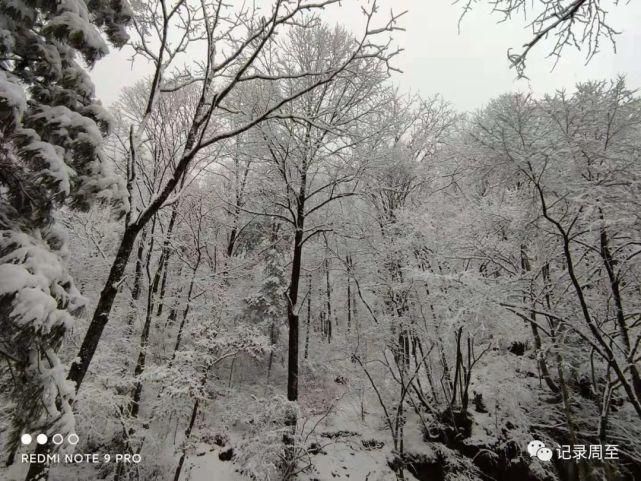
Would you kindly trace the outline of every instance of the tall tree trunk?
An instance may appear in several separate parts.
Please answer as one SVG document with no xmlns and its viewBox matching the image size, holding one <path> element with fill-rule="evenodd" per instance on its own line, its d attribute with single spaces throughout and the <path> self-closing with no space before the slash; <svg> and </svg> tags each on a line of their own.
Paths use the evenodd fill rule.
<svg viewBox="0 0 641 481">
<path fill-rule="evenodd" d="M 149 287 L 147 293 L 147 304 L 144 324 L 141 332 L 139 344 L 139 353 L 134 371 L 134 386 L 128 408 L 126 412 L 133 419 L 137 419 L 140 409 L 140 404 L 143 388 L 143 383 L 140 377 L 145 371 L 147 350 L 153 317 L 154 306 L 154 296 L 158 289 L 164 264 L 164 257 L 165 251 L 163 247 L 153 279 Z M 134 433 L 133 427 L 124 433 L 126 446 L 129 453 L 133 454 L 134 448 L 128 441 Z M 119 481 L 125 473 L 127 466 L 123 463 L 118 465 L 114 481 Z M 153 241 L 150 246 L 147 258 L 147 272 L 149 269 L 149 265 L 153 252 Z"/>
<path fill-rule="evenodd" d="M 308 359 L 309 347 L 310 334 L 311 320 L 311 307 L 312 285 L 312 278 L 311 273 L 308 277 L 307 305 L 306 331 L 305 347 L 304 352 L 304 359 Z"/>
<path fill-rule="evenodd" d="M 162 313 L 164 304 L 163 300 L 166 292 L 166 286 L 168 274 L 168 266 L 171 253 L 170 245 L 173 231 L 178 213 L 179 202 L 175 202 L 172 207 L 172 211 L 165 239 L 163 243 L 163 248 L 161 256 L 162 260 L 162 280 L 160 284 L 160 292 L 157 304 L 158 305 L 156 315 L 158 318 Z"/>
<path fill-rule="evenodd" d="M 187 299 L 185 308 L 182 316 L 180 325 L 178 329 L 176 340 L 170 364 L 174 361 L 180 346 L 184 330 L 187 320 L 190 309 L 191 303 L 191 299 L 195 282 L 197 272 L 202 259 L 201 252 L 199 248 L 197 256 L 196 263 L 193 270 L 191 279 L 187 294 Z"/>
<path fill-rule="evenodd" d="M 296 216 L 293 223 L 295 227 L 291 273 L 287 296 L 288 342 L 288 365 L 287 396 L 289 401 L 298 401 L 299 347 L 299 327 L 298 304 L 298 295 L 302 264 L 302 256 L 304 237 L 305 215 L 305 203 L 307 196 L 307 160 L 305 156 L 301 168 L 301 178 L 300 187 L 296 197 Z M 296 419 L 290 421 L 295 429 Z M 308 129 L 306 141 L 309 142 L 309 129 Z"/>
<path fill-rule="evenodd" d="M 332 337 L 332 314 L 331 293 L 331 289 L 329 267 L 329 261 L 327 257 L 325 257 L 324 262 L 324 266 L 326 282 L 326 311 L 327 315 L 326 319 L 327 327 L 327 339 L 328 343 L 331 343 Z"/>
<path fill-rule="evenodd" d="M 454 407 L 456 403 L 457 393 L 459 382 L 460 371 L 462 366 L 461 339 L 462 333 L 462 326 L 456 331 L 456 351 L 455 372 L 454 377 L 451 388 L 452 392 L 450 404 L 450 408 L 453 412 Z"/>
<path fill-rule="evenodd" d="M 270 350 L 268 362 L 267 379 L 269 381 L 271 375 L 271 371 L 273 366 L 274 347 L 276 342 L 275 330 L 276 326 L 275 321 L 272 321 L 270 328 L 270 344 L 272 348 Z"/>
<path fill-rule="evenodd" d="M 139 405 L 142 392 L 143 384 L 140 377 L 145 370 L 147 350 L 153 317 L 154 303 L 154 291 L 160 281 L 162 266 L 162 255 L 155 273 L 153 283 L 149 288 L 145 321 L 141 334 L 139 346 L 139 353 L 134 372 L 135 383 L 130 406 L 129 413 L 132 418 L 136 418 L 139 412 Z"/>
<path fill-rule="evenodd" d="M 294 236 L 294 247 L 291 276 L 288 292 L 287 313 L 289 331 L 288 342 L 288 369 L 287 396 L 289 401 L 296 401 L 298 398 L 298 380 L 299 336 L 299 317 L 297 313 L 298 309 L 298 293 L 302 261 L 303 223 L 304 218 L 301 217 Z"/>
<path fill-rule="evenodd" d="M 542 347 L 542 342 L 537 323 L 536 322 L 536 313 L 532 310 L 530 310 L 530 326 L 535 346 L 538 366 L 540 372 L 548 387 L 554 393 L 559 393 L 559 388 L 553 380 L 550 374 L 545 357 L 543 356 Z M 521 245 L 521 265 L 523 272 L 531 272 L 531 267 L 525 245 Z M 532 309 L 534 309 L 534 302 L 531 295 L 529 301 L 531 305 Z"/>
<path fill-rule="evenodd" d="M 142 230 L 137 251 L 134 277 L 134 281 L 131 293 L 131 304 L 130 311 L 127 318 L 127 322 L 129 333 L 130 335 L 133 328 L 133 323 L 135 318 L 136 308 L 136 302 L 139 299 L 141 290 L 143 265 L 143 257 L 147 234 L 147 230 L 146 228 Z"/>
<path fill-rule="evenodd" d="M 185 431 L 185 437 L 184 442 L 188 441 L 190 437 L 197 418 L 199 406 L 199 399 L 195 399 L 191 414 L 189 423 Z M 186 458 L 186 451 L 183 447 L 183 451 L 179 460 L 174 476 L 174 481 L 178 481 Z M 208 373 L 211 366 L 206 370 L 200 383 L 201 387 L 205 385 L 207 381 Z"/>
<path fill-rule="evenodd" d="M 352 316 L 352 303 L 351 280 L 351 272 L 350 257 L 348 256 L 346 257 L 347 271 L 347 320 L 346 325 L 347 323 L 347 330 L 348 334 L 351 330 Z"/>
<path fill-rule="evenodd" d="M 171 235 L 172 226 L 171 221 L 169 226 L 155 273 L 147 294 L 147 304 L 145 321 L 141 334 L 139 346 L 139 354 L 134 372 L 135 382 L 135 386 L 132 394 L 132 398 L 129 411 L 131 417 L 136 418 L 139 412 L 139 404 L 142 393 L 143 383 L 139 378 L 145 370 L 147 349 L 152 322 L 154 315 L 154 297 L 158 289 L 165 264 L 165 256 L 168 255 L 168 239 Z M 150 258 L 153 245 L 150 248 Z M 175 221 L 175 219 L 172 214 L 172 220 Z"/>
</svg>

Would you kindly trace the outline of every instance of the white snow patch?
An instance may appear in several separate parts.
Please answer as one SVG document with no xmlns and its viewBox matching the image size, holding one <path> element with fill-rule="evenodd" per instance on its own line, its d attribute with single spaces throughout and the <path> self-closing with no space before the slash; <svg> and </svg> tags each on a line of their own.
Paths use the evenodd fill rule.
<svg viewBox="0 0 641 481">
<path fill-rule="evenodd" d="M 24 91 L 19 85 L 11 81 L 4 72 L 0 69 L 0 108 L 4 102 L 13 112 L 14 122 L 19 123 L 27 106 Z"/>
</svg>

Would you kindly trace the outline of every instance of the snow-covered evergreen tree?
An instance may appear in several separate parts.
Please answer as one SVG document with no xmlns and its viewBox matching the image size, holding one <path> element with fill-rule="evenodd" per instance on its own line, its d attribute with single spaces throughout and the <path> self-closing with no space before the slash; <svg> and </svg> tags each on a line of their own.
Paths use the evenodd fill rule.
<svg viewBox="0 0 641 481">
<path fill-rule="evenodd" d="M 109 129 L 109 115 L 95 98 L 93 84 L 82 64 L 90 66 L 108 52 L 107 41 L 118 47 L 127 42 L 126 27 L 133 15 L 127 0 L 68 0 L 41 2 L 26 0 L 0 0 L 0 157 L 0 354 L 3 359 L 0 381 L 3 415 L 14 417 L 5 445 L 13 452 L 22 432 L 50 428 L 58 432 L 73 431 L 73 417 L 70 400 L 75 394 L 65 381 L 65 369 L 56 353 L 66 332 L 73 324 L 73 318 L 86 304 L 65 267 L 65 239 L 56 226 L 56 210 L 64 206 L 85 209 L 96 201 L 108 202 L 122 212 L 128 208 L 122 184 L 112 171 L 101 150 L 102 139 Z"/>
</svg>

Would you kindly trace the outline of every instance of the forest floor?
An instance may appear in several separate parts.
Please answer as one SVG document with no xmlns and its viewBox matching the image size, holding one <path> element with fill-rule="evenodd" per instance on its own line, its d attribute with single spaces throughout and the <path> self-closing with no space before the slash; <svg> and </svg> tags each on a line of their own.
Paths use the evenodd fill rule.
<svg viewBox="0 0 641 481">
<path fill-rule="evenodd" d="M 394 460 L 392 440 L 382 409 L 370 395 L 363 396 L 363 386 L 350 386 L 349 382 L 338 383 L 326 378 L 324 382 L 308 386 L 300 400 L 301 410 L 299 429 L 303 434 L 304 444 L 311 454 L 302 459 L 299 464 L 304 469 L 296 478 L 301 481 L 393 481 L 397 479 L 389 464 Z M 472 410 L 471 434 L 464 443 L 476 449 L 493 449 L 506 443 L 504 425 L 506 418 L 516 423 L 524 420 L 522 406 L 534 402 L 530 398 L 540 382 L 531 373 L 533 361 L 527 357 L 518 357 L 498 353 L 484 360 L 478 371 L 480 382 L 475 387 L 486 400 L 493 400 L 488 405 L 489 412 Z M 441 442 L 424 442 L 420 420 L 409 410 L 404 433 L 404 451 L 423 466 L 417 479 L 406 471 L 405 478 L 409 481 L 420 479 L 476 479 L 473 474 L 479 475 L 471 459 L 454 447 L 447 447 Z M 229 443 L 222 447 L 202 444 L 188 458 L 180 481 L 248 481 L 248 477 L 240 473 L 240 465 L 235 458 L 223 462 L 218 457 L 232 446 L 235 454 L 248 447 L 242 443 L 249 433 L 241 426 L 227 423 Z M 515 446 L 524 448 L 529 440 L 525 425 L 513 428 L 507 435 Z M 498 418 L 494 408 L 499 401 L 508 416 Z M 209 425 L 223 425 L 220 420 L 210 420 Z M 507 363 L 517 364 L 518 369 L 508 369 Z M 233 394 L 247 399 L 248 392 Z M 394 406 L 387 406 L 388 410 L 394 415 Z M 545 473 L 541 472 L 538 479 L 546 479 Z M 485 386 L 500 386 L 492 389 Z M 220 405 L 229 403 L 229 398 Z"/>
<path fill-rule="evenodd" d="M 304 429 L 307 447 L 314 453 L 299 463 L 306 468 L 297 478 L 301 481 L 394 481 L 396 477 L 387 463 L 391 450 L 391 438 L 381 421 L 380 412 L 362 413 L 359 394 L 346 388 L 329 413 L 319 414 L 306 418 Z M 212 447 L 208 445 L 202 445 L 195 454 L 189 457 L 180 481 L 246 481 L 250 479 L 241 474 L 239 467 L 233 460 L 225 461 L 220 460 L 219 455 L 230 447 Z M 417 432 L 407 434 L 416 437 L 421 435 Z M 230 440 L 236 438 L 235 433 L 231 433 Z M 410 474 L 406 479 L 414 481 Z"/>
</svg>

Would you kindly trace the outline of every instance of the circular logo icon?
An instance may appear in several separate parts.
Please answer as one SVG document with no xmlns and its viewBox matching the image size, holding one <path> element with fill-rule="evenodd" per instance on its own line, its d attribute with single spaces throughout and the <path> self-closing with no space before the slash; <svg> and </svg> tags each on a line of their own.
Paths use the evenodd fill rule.
<svg viewBox="0 0 641 481">
<path fill-rule="evenodd" d="M 546 462 L 551 460 L 553 456 L 553 453 L 551 449 L 546 447 L 543 447 L 538 450 L 536 454 L 538 459 Z"/>
<path fill-rule="evenodd" d="M 38 444 L 43 445 L 47 443 L 48 438 L 46 434 L 42 433 L 37 435 L 36 440 Z"/>
<path fill-rule="evenodd" d="M 67 440 L 70 443 L 68 444 L 74 445 L 78 444 L 79 440 L 79 438 L 77 434 L 76 433 L 72 433 L 68 435 Z"/>
<path fill-rule="evenodd" d="M 31 444 L 32 440 L 32 436 L 30 434 L 24 433 L 26 434 L 22 434 L 21 438 L 21 442 L 23 445 L 27 445 Z"/>
<path fill-rule="evenodd" d="M 537 456 L 537 454 L 538 450 L 545 447 L 545 445 L 542 441 L 538 440 L 531 440 L 527 447 L 528 453 L 529 453 L 531 457 L 533 457 Z"/>
<path fill-rule="evenodd" d="M 56 445 L 61 445 L 64 441 L 64 437 L 62 434 L 58 433 L 55 433 L 52 438 L 52 442 Z"/>
</svg>

